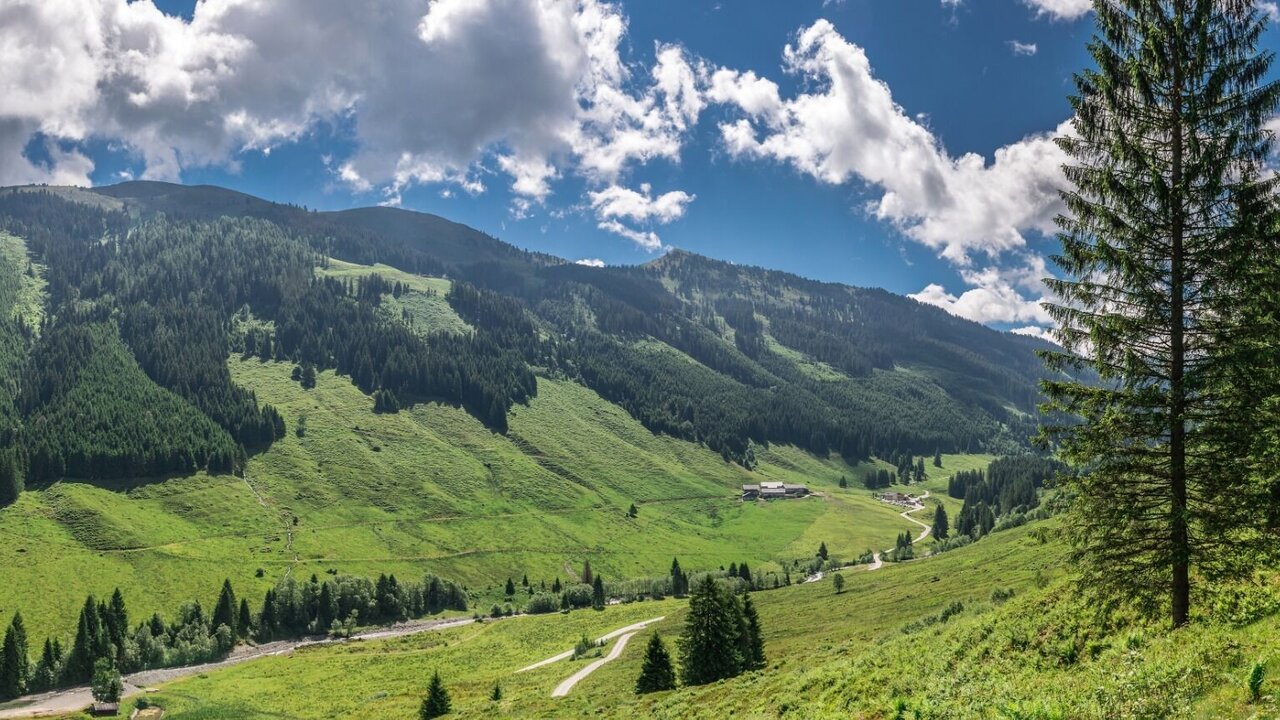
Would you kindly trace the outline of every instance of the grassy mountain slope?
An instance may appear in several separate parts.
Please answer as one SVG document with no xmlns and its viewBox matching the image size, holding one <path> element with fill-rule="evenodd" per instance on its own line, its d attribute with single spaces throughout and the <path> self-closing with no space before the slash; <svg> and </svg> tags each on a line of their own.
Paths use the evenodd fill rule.
<svg viewBox="0 0 1280 720">
<path fill-rule="evenodd" d="M 746 560 L 759 570 L 810 557 L 823 541 L 837 557 L 853 558 L 915 527 L 872 498 L 856 480 L 887 458 L 1017 447 L 1022 428 L 1016 412 L 1033 392 L 1032 344 L 901 298 L 676 253 L 643 268 L 590 269 L 524 251 L 440 218 L 384 209 L 319 214 L 218 188 L 130 183 L 91 191 L 61 188 L 0 191 L 0 223 L 46 266 L 47 287 L 8 301 L 14 307 L 42 306 L 58 333 L 117 323 L 118 335 L 101 339 L 122 371 L 101 373 L 94 400 L 155 397 L 146 442 L 181 438 L 162 423 L 208 421 L 235 440 L 235 462 L 206 464 L 215 471 L 165 479 L 120 467 L 89 484 L 45 474 L 15 505 L 0 509 L 0 567 L 16 579 L 0 589 L 0 608 L 23 608 L 34 636 L 68 631 L 83 594 L 123 587 L 136 613 L 168 612 L 192 597 L 211 598 L 223 577 L 254 598 L 287 572 L 421 573 L 423 567 L 481 590 L 526 572 L 533 579 L 568 578 L 587 560 L 611 578 L 663 574 L 674 555 L 692 569 Z M 808 483 L 826 497 L 765 505 L 737 503 L 737 487 L 763 478 Z M 197 441 L 187 438 L 164 468 L 203 468 Z M 290 377 L 296 363 L 319 367 L 317 387 L 307 390 Z M 400 412 L 374 412 L 375 397 L 395 392 Z M 44 418 L 41 400 L 21 414 L 28 433 Z M 53 342 L 44 336 L 21 348 L 29 362 Z M 75 364 L 58 362 L 47 368 L 58 382 Z M 46 579 L 50 567 L 71 578 L 60 586 Z M 160 402 L 171 396 L 200 417 Z M 940 470 L 929 469 L 934 488 L 951 469 Z M 22 257 L 1 257 L 12 275 Z M 31 587 L 45 590 L 37 600 L 22 600 Z"/>
<path fill-rule="evenodd" d="M 174 718 L 411 716 L 432 672 L 440 671 L 452 693 L 458 717 L 639 717 L 954 718 L 1271 717 L 1278 709 L 1273 679 L 1266 682 L 1263 702 L 1250 703 L 1244 681 L 1254 660 L 1261 657 L 1275 673 L 1280 661 L 1267 653 L 1280 639 L 1276 585 L 1251 596 L 1257 605 L 1232 624 L 1202 624 L 1176 632 L 1134 621 L 1096 622 L 1071 593 L 1061 566 L 1065 550 L 1049 522 L 1011 530 L 941 556 L 875 571 L 846 570 L 846 590 L 836 595 L 829 581 L 755 593 L 770 664 L 765 670 L 706 686 L 638 697 L 631 692 L 649 635 L 657 631 L 670 643 L 678 633 L 685 612 L 682 601 L 642 602 L 591 612 L 514 619 L 400 639 L 302 651 L 289 658 L 271 658 L 173 683 L 152 697 Z M 564 699 L 549 698 L 551 689 L 585 662 L 564 661 L 521 675 L 513 671 L 569 647 L 583 634 L 591 636 L 661 614 L 668 618 L 634 636 L 621 657 L 585 679 Z M 487 698 L 494 683 L 501 683 L 505 699 L 495 704 Z M 955 602 L 964 608 L 940 622 L 938 613 Z"/>
</svg>

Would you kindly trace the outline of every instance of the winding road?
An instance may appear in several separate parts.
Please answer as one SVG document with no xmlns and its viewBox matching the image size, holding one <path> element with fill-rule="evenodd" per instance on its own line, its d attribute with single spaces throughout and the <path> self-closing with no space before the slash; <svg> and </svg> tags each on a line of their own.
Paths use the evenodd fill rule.
<svg viewBox="0 0 1280 720">
<path fill-rule="evenodd" d="M 604 657 L 594 661 L 571 676 L 556 687 L 552 693 L 552 697 L 565 697 L 579 681 L 585 678 L 605 664 L 617 658 L 623 651 L 629 641 L 636 633 L 634 631 L 621 635 L 608 654 Z"/>
<path fill-rule="evenodd" d="M 930 491 L 925 491 L 918 499 L 917 507 L 911 508 L 900 513 L 903 518 L 924 528 L 918 536 L 914 538 L 913 543 L 918 543 L 924 540 L 932 531 L 931 525 L 916 519 L 911 514 L 925 509 L 924 500 L 930 497 Z M 871 563 L 867 567 L 868 572 L 880 569 L 884 564 L 882 557 L 883 552 L 875 552 Z M 805 578 L 802 582 L 807 583 L 817 582 L 823 579 L 827 573 L 820 571 Z M 851 567 L 851 565 L 846 565 L 841 568 Z"/>
<path fill-rule="evenodd" d="M 299 640 L 277 641 L 257 646 L 241 646 L 236 648 L 229 657 L 219 661 L 197 665 L 148 670 L 124 676 L 124 698 L 144 692 L 149 687 L 264 657 L 288 654 L 301 647 L 330 644 L 349 641 L 341 638 L 312 638 Z M 94 702 L 89 687 L 83 686 L 27 696 L 0 705 L 0 720 L 69 715 L 83 710 Z M 471 618 L 455 618 L 408 622 L 355 634 L 349 640 L 371 640 L 398 637 L 468 625 L 475 621 Z"/>
</svg>

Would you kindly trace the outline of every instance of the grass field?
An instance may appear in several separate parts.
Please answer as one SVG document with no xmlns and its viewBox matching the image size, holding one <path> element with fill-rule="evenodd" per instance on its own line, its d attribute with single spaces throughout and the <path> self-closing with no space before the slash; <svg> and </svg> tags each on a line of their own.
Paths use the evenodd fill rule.
<svg viewBox="0 0 1280 720">
<path fill-rule="evenodd" d="M 845 569 L 845 592 L 836 595 L 829 580 L 754 594 L 765 635 L 768 668 L 733 680 L 646 696 L 631 692 L 649 634 L 657 632 L 672 642 L 683 624 L 684 601 L 644 602 L 564 615 L 520 618 L 394 640 L 315 649 L 171 683 L 150 697 L 177 720 L 249 718 L 411 717 L 432 672 L 440 671 L 452 693 L 456 717 L 956 718 L 1273 717 L 1278 709 L 1274 679 L 1269 679 L 1261 703 L 1248 703 L 1243 681 L 1254 659 L 1262 657 L 1274 674 L 1280 667 L 1273 651 L 1280 639 L 1275 602 L 1258 617 L 1230 625 L 1202 623 L 1178 632 L 1132 619 L 1100 623 L 1070 588 L 1063 543 L 1054 537 L 1057 523 L 1049 521 L 996 534 L 964 549 L 875 571 Z M 514 670 L 568 648 L 583 634 L 591 636 L 660 614 L 667 619 L 637 634 L 620 657 L 584 680 L 565 699 L 551 699 L 550 690 L 581 666 L 565 661 L 516 676 Z M 935 621 L 940 611 L 955 602 L 964 608 L 948 620 Z M 487 698 L 495 682 L 503 685 L 504 699 L 496 705 Z M 992 595 L 995 590 L 1013 593 L 1008 601 Z"/>
<path fill-rule="evenodd" d="M 318 275 L 348 279 L 361 279 L 375 273 L 380 275 L 389 282 L 401 282 L 411 290 L 397 298 L 388 295 L 383 298 L 381 309 L 390 317 L 399 320 L 407 319 L 416 330 L 423 333 L 436 332 L 469 333 L 472 329 L 453 309 L 445 298 L 452 284 L 446 279 L 412 274 L 387 265 L 380 264 L 369 266 L 328 258 L 326 267 L 316 269 Z"/>
<path fill-rule="evenodd" d="M 193 597 L 211 605 L 223 577 L 254 599 L 287 572 L 420 575 L 427 570 L 462 581 L 486 597 L 509 577 L 551 581 L 573 577 L 586 560 L 611 579 L 665 574 L 674 555 L 690 570 L 748 560 L 757 571 L 811 558 L 823 541 L 835 556 L 851 560 L 868 548 L 890 547 L 897 533 L 913 527 L 855 482 L 846 491 L 838 488 L 839 477 L 857 478 L 862 469 L 786 447 L 761 448 L 757 470 L 750 473 L 697 445 L 651 433 L 622 410 L 577 384 L 541 379 L 537 399 L 513 411 L 508 436 L 493 434 L 460 409 L 434 404 L 391 415 L 372 414 L 372 401 L 345 379 L 324 371 L 310 392 L 289 379 L 289 364 L 230 360 L 234 378 L 283 413 L 289 430 L 285 438 L 249 462 L 246 478 L 201 475 L 106 488 L 67 482 L 24 494 L 16 505 L 0 510 L 0 571 L 9 582 L 0 585 L 0 615 L 21 608 L 33 638 L 52 632 L 70 635 L 85 594 L 106 595 L 121 586 L 135 619 L 157 611 L 168 614 Z M 737 500 L 739 484 L 764 478 L 806 483 L 824 495 L 804 500 L 745 505 Z M 640 507 L 637 519 L 625 517 L 631 502 Z M 305 415 L 305 437 L 293 432 Z"/>
</svg>

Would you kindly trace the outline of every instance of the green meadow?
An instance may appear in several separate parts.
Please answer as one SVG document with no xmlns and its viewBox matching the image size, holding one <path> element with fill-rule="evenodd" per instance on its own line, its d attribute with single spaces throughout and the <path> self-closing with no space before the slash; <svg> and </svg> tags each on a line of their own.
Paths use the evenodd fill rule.
<svg viewBox="0 0 1280 720">
<path fill-rule="evenodd" d="M 768 668 L 731 680 L 641 697 L 632 691 L 648 636 L 655 631 L 672 643 L 683 623 L 684 601 L 643 602 L 563 615 L 520 617 L 385 641 L 361 641 L 248 663 L 167 684 L 148 697 L 177 720 L 239 718 L 411 717 L 432 673 L 439 670 L 452 694 L 456 717 L 956 718 L 1275 717 L 1275 679 L 1261 703 L 1249 703 L 1244 680 L 1255 659 L 1262 658 L 1273 674 L 1280 668 L 1273 651 L 1280 639 L 1276 585 L 1255 588 L 1248 597 L 1265 604 L 1237 612 L 1234 623 L 1206 622 L 1175 632 L 1125 616 L 1097 623 L 1071 588 L 1056 522 L 1047 521 L 993 535 L 963 549 L 874 571 L 845 569 L 846 589 L 837 595 L 830 580 L 753 593 L 764 631 Z M 576 640 L 659 616 L 667 618 L 637 633 L 620 657 L 580 682 L 566 698 L 550 698 L 551 689 L 588 661 L 562 661 L 519 675 L 515 670 L 570 648 Z M 488 700 L 495 682 L 503 687 L 502 702 Z"/>
<path fill-rule="evenodd" d="M 899 531 L 915 528 L 856 481 L 866 469 L 786 447 L 761 448 L 754 473 L 691 443 L 652 434 L 624 411 L 574 383 L 540 378 L 538 397 L 513 411 L 508 435 L 494 434 L 460 409 L 432 403 L 395 414 L 373 414 L 372 401 L 345 378 L 324 371 L 311 391 L 290 379 L 290 364 L 229 360 L 234 379 L 280 410 L 289 428 L 286 437 L 250 460 L 245 477 L 194 475 L 100 486 L 68 481 L 24 493 L 18 504 L 0 510 L 0 567 L 9 581 L 0 586 L 0 613 L 21 609 L 34 638 L 70 633 L 85 594 L 103 596 L 121 586 L 134 617 L 171 612 L 193 597 L 212 604 L 223 578 L 254 599 L 287 573 L 420 574 L 428 570 L 464 582 L 485 597 L 508 578 L 527 574 L 532 582 L 573 579 L 587 560 L 610 579 L 665 574 L 675 556 L 690 570 L 747 561 L 757 570 L 781 567 L 780 563 L 811 558 L 823 541 L 834 556 L 851 560 L 869 548 L 888 548 Z M 764 504 L 739 502 L 739 485 L 764 479 L 806 483 L 822 496 Z M 632 502 L 639 508 L 636 519 L 625 516 Z M 842 475 L 851 481 L 847 490 L 837 487 Z"/>
</svg>

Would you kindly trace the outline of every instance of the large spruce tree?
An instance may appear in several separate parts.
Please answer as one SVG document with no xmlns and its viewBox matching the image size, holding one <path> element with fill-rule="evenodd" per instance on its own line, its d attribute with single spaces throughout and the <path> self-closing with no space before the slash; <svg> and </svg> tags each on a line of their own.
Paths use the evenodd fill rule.
<svg viewBox="0 0 1280 720">
<path fill-rule="evenodd" d="M 636 685 L 636 693 L 641 694 L 672 689 L 676 688 L 676 679 L 670 655 L 660 636 L 656 632 L 651 638 L 647 648 L 640 675 Z"/>
<path fill-rule="evenodd" d="M 1097 67 L 1076 75 L 1074 134 L 1058 141 L 1073 161 L 1065 171 L 1073 189 L 1065 191 L 1059 263 L 1067 278 L 1048 281 L 1057 301 L 1049 309 L 1059 324 L 1057 338 L 1070 353 L 1047 353 L 1052 368 L 1080 368 L 1097 372 L 1096 382 L 1048 381 L 1049 409 L 1066 420 L 1045 427 L 1046 437 L 1060 439 L 1063 456 L 1079 470 L 1072 481 L 1079 496 L 1069 523 L 1086 585 L 1110 600 L 1136 599 L 1148 610 L 1164 609 L 1177 627 L 1190 619 L 1193 580 L 1238 576 L 1272 549 L 1265 533 L 1262 454 L 1246 440 L 1264 415 L 1262 386 L 1273 373 L 1276 245 L 1275 179 L 1264 179 L 1261 164 L 1271 147 L 1265 126 L 1280 96 L 1276 83 L 1263 83 L 1273 55 L 1256 50 L 1265 21 L 1250 0 L 1099 0 L 1094 3 L 1098 32 L 1088 48 Z"/>
<path fill-rule="evenodd" d="M 678 641 L 682 682 L 687 685 L 699 685 L 739 675 L 749 660 L 743 657 L 741 648 L 742 624 L 741 606 L 726 585 L 717 581 L 708 574 L 691 589 L 684 631 Z"/>
</svg>

